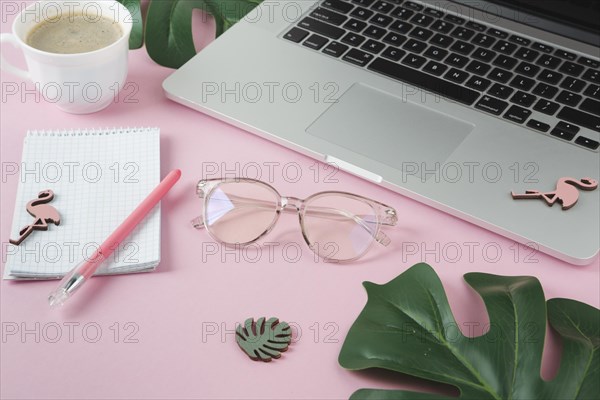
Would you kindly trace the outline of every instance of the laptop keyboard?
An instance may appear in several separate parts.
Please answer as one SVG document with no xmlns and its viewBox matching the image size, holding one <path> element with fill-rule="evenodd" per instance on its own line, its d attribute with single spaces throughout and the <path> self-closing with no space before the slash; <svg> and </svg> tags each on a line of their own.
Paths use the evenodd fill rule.
<svg viewBox="0 0 600 400">
<path fill-rule="evenodd" d="M 596 60 L 580 56 L 568 51 L 503 31 L 491 26 L 437 10 L 413 1 L 397 0 L 323 0 L 317 7 L 284 34 L 283 38 L 390 78 L 407 83 L 503 119 L 561 139 L 592 150 L 598 149 L 600 143 L 579 133 L 583 127 L 600 133 L 600 63 Z"/>
</svg>

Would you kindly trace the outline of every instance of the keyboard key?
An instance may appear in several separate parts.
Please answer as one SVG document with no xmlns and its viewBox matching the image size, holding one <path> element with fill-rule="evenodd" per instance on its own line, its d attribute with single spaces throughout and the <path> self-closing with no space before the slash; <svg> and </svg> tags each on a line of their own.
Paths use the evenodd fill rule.
<svg viewBox="0 0 600 400">
<path fill-rule="evenodd" d="M 562 82 L 560 86 L 562 88 L 567 89 L 574 92 L 580 92 L 586 86 L 585 82 L 575 78 L 567 77 L 562 81 Z"/>
<path fill-rule="evenodd" d="M 507 99 L 514 91 L 514 90 L 506 86 L 498 84 L 494 84 L 488 91 L 488 93 L 496 97 L 503 99 Z"/>
<path fill-rule="evenodd" d="M 342 57 L 342 59 L 351 63 L 361 66 L 364 66 L 375 57 L 371 54 L 357 49 L 352 49 Z"/>
<path fill-rule="evenodd" d="M 388 46 L 385 51 L 381 54 L 381 56 L 394 61 L 398 61 L 407 53 L 404 51 L 391 46 Z"/>
<path fill-rule="evenodd" d="M 510 41 L 523 46 L 530 46 L 528 45 L 532 42 L 530 40 L 519 36 L 513 35 L 510 36 L 509 41 Z"/>
<path fill-rule="evenodd" d="M 580 130 L 581 129 L 577 126 L 566 122 L 560 121 L 557 125 L 556 127 L 560 129 L 569 133 L 577 134 Z"/>
<path fill-rule="evenodd" d="M 425 41 L 430 38 L 433 34 L 433 32 L 424 28 L 416 27 L 408 34 L 412 37 Z"/>
<path fill-rule="evenodd" d="M 552 102 L 544 99 L 540 99 L 536 104 L 534 107 L 534 110 L 543 113 L 547 115 L 553 115 L 557 112 L 560 107 L 561 106 L 557 103 Z"/>
<path fill-rule="evenodd" d="M 551 135 L 558 137 L 567 141 L 571 141 L 575 136 L 575 134 L 564 131 L 556 127 L 551 131 Z"/>
<path fill-rule="evenodd" d="M 524 123 L 528 119 L 532 112 L 525 108 L 520 107 L 516 105 L 514 105 L 504 114 L 504 118 L 513 122 L 520 123 Z"/>
<path fill-rule="evenodd" d="M 345 14 L 352 10 L 354 6 L 351 4 L 341 0 L 325 0 L 321 3 L 323 7 L 325 7 Z"/>
<path fill-rule="evenodd" d="M 386 43 L 396 46 L 400 46 L 401 45 L 406 41 L 406 37 L 393 32 L 389 32 L 382 40 Z"/>
<path fill-rule="evenodd" d="M 425 52 L 424 55 L 429 58 L 440 61 L 444 59 L 448 53 L 448 51 L 438 48 L 434 46 L 430 46 Z"/>
<path fill-rule="evenodd" d="M 497 51 L 507 55 L 511 55 L 517 48 L 517 45 L 510 43 L 506 41 L 498 41 L 493 47 L 493 49 Z"/>
<path fill-rule="evenodd" d="M 584 94 L 595 99 L 600 100 L 600 86 L 592 84 L 591 83 L 585 91 Z"/>
<path fill-rule="evenodd" d="M 352 2 L 353 2 L 364 7 L 368 7 L 373 4 L 375 0 L 352 0 Z"/>
<path fill-rule="evenodd" d="M 582 100 L 582 96 L 579 95 L 565 90 L 564 90 L 557 96 L 556 100 L 557 102 L 570 106 L 576 106 Z"/>
<path fill-rule="evenodd" d="M 414 39 L 410 39 L 404 44 L 403 48 L 414 53 L 421 53 L 427 46 L 425 43 L 418 41 Z"/>
<path fill-rule="evenodd" d="M 512 78 L 513 74 L 507 71 L 500 68 L 494 68 L 490 73 L 488 76 L 491 79 L 497 81 L 501 83 L 505 83 L 509 81 Z"/>
<path fill-rule="evenodd" d="M 570 107 L 565 106 L 561 110 L 557 115 L 557 118 L 582 126 L 595 131 L 600 132 L 600 117 L 595 116 L 588 113 L 583 112 Z"/>
<path fill-rule="evenodd" d="M 432 16 L 436 18 L 443 18 L 444 14 L 443 12 L 432 8 L 426 8 L 424 11 L 425 14 Z"/>
<path fill-rule="evenodd" d="M 584 57 L 580 57 L 578 61 L 581 64 L 591 68 L 596 69 L 600 68 L 600 62 L 589 58 Z"/>
<path fill-rule="evenodd" d="M 303 40 L 303 39 L 310 33 L 302 29 L 295 27 L 294 27 L 284 35 L 284 38 L 293 42 L 297 43 Z"/>
<path fill-rule="evenodd" d="M 343 27 L 354 32 L 361 32 L 367 25 L 367 23 L 356 19 L 350 19 L 345 23 Z"/>
<path fill-rule="evenodd" d="M 358 46 L 365 41 L 365 37 L 362 36 L 351 32 L 348 32 L 341 40 L 342 42 L 353 46 Z"/>
<path fill-rule="evenodd" d="M 339 57 L 349 49 L 349 47 L 345 45 L 335 41 L 333 41 L 326 47 L 322 50 L 322 52 L 331 56 L 335 57 Z"/>
<path fill-rule="evenodd" d="M 444 77 L 449 80 L 456 83 L 463 83 L 469 76 L 469 74 L 463 71 L 453 68 L 446 73 Z"/>
<path fill-rule="evenodd" d="M 413 30 L 413 25 L 409 24 L 409 23 L 398 20 L 395 20 L 389 27 L 389 29 L 402 34 L 407 34 L 412 28 Z"/>
<path fill-rule="evenodd" d="M 452 31 L 451 36 L 464 40 L 468 40 L 475 35 L 475 31 L 472 30 L 464 27 L 458 27 Z"/>
<path fill-rule="evenodd" d="M 550 125 L 547 124 L 536 120 L 532 119 L 528 121 L 527 126 L 538 131 L 545 132 L 546 132 L 550 129 Z"/>
<path fill-rule="evenodd" d="M 393 20 L 393 18 L 389 16 L 378 13 L 377 12 L 369 21 L 370 23 L 383 27 L 385 27 L 390 24 Z"/>
<path fill-rule="evenodd" d="M 561 66 L 559 70 L 560 71 L 573 76 L 578 76 L 583 72 L 584 68 L 583 66 L 566 61 Z"/>
<path fill-rule="evenodd" d="M 518 75 L 510 82 L 510 86 L 520 90 L 527 91 L 528 91 L 535 85 L 535 81 L 532 79 L 525 77 L 521 75 Z"/>
<path fill-rule="evenodd" d="M 361 7 L 358 7 L 352 11 L 351 16 L 362 20 L 366 20 L 370 18 L 374 13 L 374 12 Z"/>
<path fill-rule="evenodd" d="M 495 43 L 496 39 L 495 39 L 491 36 L 482 33 L 478 33 L 472 41 L 472 43 L 474 43 L 480 46 L 485 47 L 489 47 Z"/>
<path fill-rule="evenodd" d="M 417 11 L 422 11 L 424 7 L 424 6 L 421 5 L 417 3 L 410 1 L 403 3 L 403 6 L 412 10 Z"/>
<path fill-rule="evenodd" d="M 587 69 L 587 70 L 582 77 L 584 79 L 595 83 L 599 83 L 600 81 L 600 71 L 598 70 Z"/>
<path fill-rule="evenodd" d="M 554 50 L 553 49 L 552 47 L 542 43 L 537 42 L 530 46 L 534 49 L 546 53 L 550 53 Z"/>
<path fill-rule="evenodd" d="M 439 20 L 435 22 L 434 23 L 431 27 L 429 28 L 442 33 L 447 34 L 456 26 L 446 21 Z"/>
<path fill-rule="evenodd" d="M 338 39 L 346 32 L 340 28 L 314 19 L 309 17 L 305 17 L 299 24 L 300 27 L 324 36 L 328 37 L 332 39 Z"/>
<path fill-rule="evenodd" d="M 538 79 L 545 82 L 552 84 L 558 84 L 558 83 L 563 77 L 563 75 L 557 72 L 546 69 L 545 69 L 538 75 Z"/>
<path fill-rule="evenodd" d="M 441 34 L 436 34 L 429 42 L 438 46 L 446 48 L 447 47 L 454 42 L 454 39 L 450 38 L 451 37 Z"/>
<path fill-rule="evenodd" d="M 475 60 L 472 60 L 466 68 L 466 70 L 472 73 L 476 74 L 480 76 L 484 76 L 491 68 L 489 65 Z"/>
<path fill-rule="evenodd" d="M 362 32 L 364 35 L 375 39 L 380 39 L 386 32 L 386 30 L 382 28 L 371 25 L 366 29 L 366 30 Z"/>
<path fill-rule="evenodd" d="M 549 55 L 545 54 L 540 57 L 536 63 L 537 64 L 543 67 L 551 69 L 555 69 L 559 65 L 561 61 L 559 58 Z"/>
<path fill-rule="evenodd" d="M 472 105 L 480 95 L 478 92 L 422 72 L 381 58 L 376 58 L 368 67 L 368 69 L 384 75 L 416 86 L 430 92 L 444 96 L 451 100 L 468 105 Z"/>
<path fill-rule="evenodd" d="M 378 1 L 370 8 L 378 12 L 387 13 L 391 11 L 394 7 L 393 3 L 382 1 Z"/>
<path fill-rule="evenodd" d="M 467 55 L 472 52 L 475 48 L 475 46 L 473 45 L 460 40 L 459 40 L 454 43 L 454 44 L 450 49 L 455 52 L 465 55 Z"/>
<path fill-rule="evenodd" d="M 303 45 L 310 48 L 317 50 L 321 49 L 328 41 L 328 39 L 316 34 L 312 34 L 310 37 L 303 42 Z"/>
<path fill-rule="evenodd" d="M 439 76 L 443 74 L 448 68 L 448 67 L 440 63 L 434 61 L 430 61 L 424 66 L 423 71 L 430 73 L 434 75 Z"/>
<path fill-rule="evenodd" d="M 501 100 L 496 99 L 490 96 L 484 95 L 475 106 L 476 108 L 481 110 L 495 115 L 500 115 L 507 107 L 509 104 Z"/>
<path fill-rule="evenodd" d="M 419 13 L 420 14 L 417 14 L 411 18 L 411 22 L 412 22 L 423 27 L 428 27 L 434 20 L 434 18 L 430 16 Z"/>
<path fill-rule="evenodd" d="M 533 91 L 533 93 L 540 96 L 548 99 L 552 99 L 558 92 L 558 88 L 542 83 L 538 83 L 538 84 Z"/>
<path fill-rule="evenodd" d="M 586 98 L 580 106 L 579 108 L 583 111 L 585 111 L 595 115 L 600 116 L 600 101 L 595 100 L 588 98 Z"/>
<path fill-rule="evenodd" d="M 453 53 L 446 58 L 445 63 L 454 66 L 461 68 L 465 66 L 469 61 L 470 60 L 466 57 Z"/>
<path fill-rule="evenodd" d="M 577 55 L 576 54 L 565 51 L 566 50 L 557 49 L 554 54 L 559 57 L 572 61 L 574 61 L 577 59 Z"/>
<path fill-rule="evenodd" d="M 521 91 L 517 91 L 510 100 L 513 103 L 520 105 L 524 107 L 530 107 L 537 99 L 537 97 L 531 94 Z"/>
<path fill-rule="evenodd" d="M 427 60 L 423 57 L 409 53 L 402 61 L 402 63 L 409 66 L 417 69 L 421 67 Z"/>
<path fill-rule="evenodd" d="M 471 21 L 468 21 L 465 26 L 469 28 L 480 32 L 484 32 L 487 28 L 485 25 Z"/>
<path fill-rule="evenodd" d="M 540 69 L 539 67 L 532 64 L 530 64 L 526 62 L 521 62 L 516 68 L 515 70 L 516 72 L 527 76 L 532 77 L 536 75 Z"/>
<path fill-rule="evenodd" d="M 340 25 L 347 20 L 347 17 L 334 11 L 329 10 L 321 7 L 317 7 L 314 11 L 311 12 L 310 16 L 318 20 L 328 22 L 334 25 Z"/>
<path fill-rule="evenodd" d="M 540 53 L 537 51 L 528 48 L 520 47 L 514 55 L 516 57 L 523 60 L 532 62 L 533 61 L 538 57 Z"/>
<path fill-rule="evenodd" d="M 483 61 L 488 62 L 492 60 L 496 55 L 497 53 L 493 52 L 493 51 L 481 48 L 478 48 L 472 55 L 472 57 L 476 58 Z"/>
<path fill-rule="evenodd" d="M 600 143 L 591 139 L 581 136 L 579 136 L 575 141 L 575 143 L 590 149 L 595 150 L 599 147 Z"/>
<path fill-rule="evenodd" d="M 376 54 L 380 53 L 386 46 L 382 43 L 371 39 L 365 42 L 361 47 L 361 49 L 367 51 L 371 53 Z"/>
<path fill-rule="evenodd" d="M 488 33 L 493 36 L 503 39 L 505 39 L 508 37 L 508 33 L 505 32 L 492 27 L 488 29 Z"/>
<path fill-rule="evenodd" d="M 444 19 L 455 24 L 460 25 L 464 24 L 465 20 L 465 19 L 462 18 L 451 14 L 447 14 Z"/>
<path fill-rule="evenodd" d="M 412 11 L 402 7 L 398 7 L 390 14 L 394 17 L 398 18 L 402 20 L 407 20 L 415 14 L 414 11 Z"/>
<path fill-rule="evenodd" d="M 493 64 L 500 67 L 510 70 L 511 69 L 516 65 L 518 61 L 514 58 L 504 55 L 500 54 L 494 61 Z"/>
<path fill-rule="evenodd" d="M 466 82 L 466 86 L 473 89 L 478 90 L 483 92 L 484 91 L 488 88 L 491 83 L 491 81 L 477 76 L 473 76 Z"/>
</svg>

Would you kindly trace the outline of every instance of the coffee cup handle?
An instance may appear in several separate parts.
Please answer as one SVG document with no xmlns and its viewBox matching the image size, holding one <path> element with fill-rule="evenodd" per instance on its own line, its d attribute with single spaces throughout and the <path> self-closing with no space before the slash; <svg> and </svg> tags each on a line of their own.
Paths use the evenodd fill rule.
<svg viewBox="0 0 600 400">
<path fill-rule="evenodd" d="M 9 72 L 21 78 L 27 80 L 31 80 L 30 75 L 28 71 L 14 66 L 7 61 L 2 53 L 0 53 L 0 68 Z M 8 33 L 2 33 L 0 36 L 0 42 L 4 44 L 5 43 L 11 44 L 14 48 L 20 48 L 20 44 L 16 37 L 12 34 Z"/>
</svg>

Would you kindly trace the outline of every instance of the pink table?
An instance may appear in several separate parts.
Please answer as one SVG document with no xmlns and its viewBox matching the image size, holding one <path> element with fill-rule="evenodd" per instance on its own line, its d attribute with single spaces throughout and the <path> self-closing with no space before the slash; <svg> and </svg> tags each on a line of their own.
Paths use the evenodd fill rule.
<svg viewBox="0 0 600 400">
<path fill-rule="evenodd" d="M 419 381 L 391 373 L 349 372 L 338 366 L 337 359 L 345 334 L 367 300 L 361 281 L 387 282 L 417 262 L 425 261 L 433 265 L 443 281 L 458 322 L 465 327 L 474 322 L 484 325 L 487 317 L 482 303 L 461 277 L 469 270 L 508 275 L 533 275 L 541 280 L 547 297 L 570 297 L 600 308 L 600 275 L 598 263 L 577 268 L 540 253 L 531 255 L 511 241 L 342 172 L 335 173 L 336 184 L 326 180 L 324 165 L 165 99 L 161 83 L 172 71 L 154 64 L 143 49 L 131 52 L 129 81 L 138 89 L 130 103 L 120 101 L 102 112 L 86 116 L 67 115 L 25 91 L 21 81 L 2 72 L 1 164 L 19 163 L 23 139 L 27 129 L 122 126 L 160 126 L 162 133 L 162 173 L 181 167 L 184 177 L 163 203 L 162 261 L 156 273 L 95 279 L 66 307 L 58 312 L 48 309 L 45 297 L 57 282 L 1 282 L 0 303 L 2 328 L 0 385 L 2 398 L 84 398 L 229 399 L 236 398 L 343 399 L 360 387 L 425 389 L 426 385 Z M 199 200 L 193 195 L 196 179 L 216 168 L 218 173 L 236 169 L 254 176 L 258 164 L 264 180 L 271 181 L 282 193 L 302 197 L 321 190 L 343 190 L 359 193 L 395 206 L 399 212 L 399 228 L 387 231 L 393 242 L 389 247 L 375 250 L 360 263 L 341 265 L 318 263 L 303 242 L 296 218 L 287 214 L 267 240 L 277 243 L 259 253 L 216 250 L 205 232 L 196 232 L 188 221 L 198 214 Z M 267 364 L 252 362 L 236 346 L 233 331 L 236 323 L 252 316 L 277 316 L 293 324 L 296 341 L 280 360 Z M 11 224 L 18 177 L 2 175 L 0 232 L 3 258 Z M 550 334 L 543 370 L 544 377 L 553 375 L 559 361 L 557 339 Z M 7 95 L 8 84 L 19 89 L 16 94 Z M 9 32 L 9 23 L 2 22 L 2 32 Z M 8 48 L 6 54 L 12 60 L 17 54 Z"/>
</svg>

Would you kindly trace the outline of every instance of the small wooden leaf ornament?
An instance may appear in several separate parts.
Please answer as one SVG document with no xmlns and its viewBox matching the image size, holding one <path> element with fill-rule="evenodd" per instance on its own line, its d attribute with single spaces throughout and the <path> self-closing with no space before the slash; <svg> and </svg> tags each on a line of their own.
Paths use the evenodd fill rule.
<svg viewBox="0 0 600 400">
<path fill-rule="evenodd" d="M 236 341 L 240 347 L 252 360 L 268 362 L 275 358 L 280 358 L 282 352 L 286 351 L 291 341 L 291 327 L 285 322 L 281 322 L 276 318 L 270 318 L 266 322 L 264 316 L 256 321 L 252 318 L 248 318 L 243 325 L 238 325 L 236 332 Z"/>
</svg>

